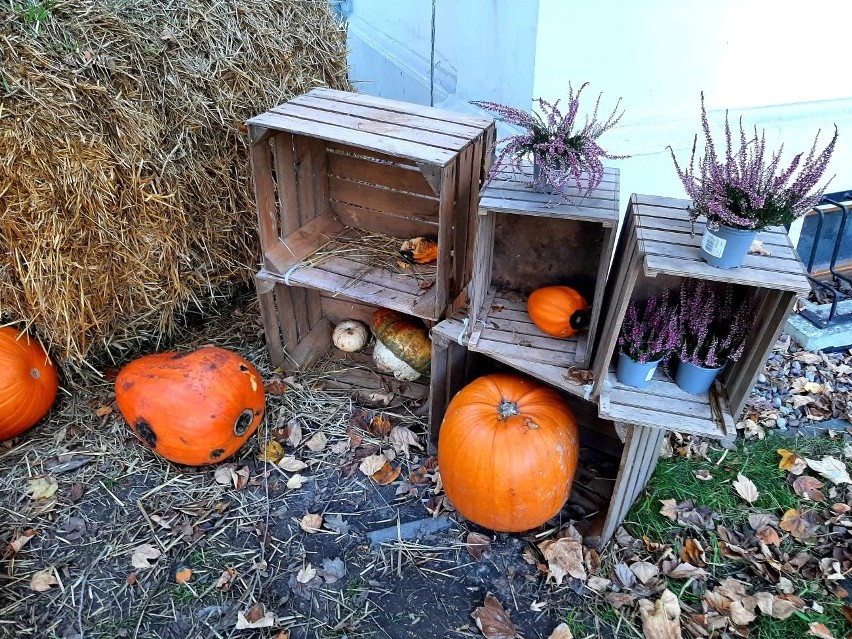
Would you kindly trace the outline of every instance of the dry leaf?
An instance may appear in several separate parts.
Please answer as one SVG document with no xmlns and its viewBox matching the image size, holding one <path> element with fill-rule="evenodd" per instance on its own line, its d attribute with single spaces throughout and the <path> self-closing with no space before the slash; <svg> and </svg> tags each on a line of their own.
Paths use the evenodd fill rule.
<svg viewBox="0 0 852 639">
<path fill-rule="evenodd" d="M 517 635 L 517 629 L 510 620 L 509 614 L 492 594 L 488 593 L 485 598 L 484 605 L 477 608 L 471 615 L 475 620 L 478 628 L 487 639 L 514 639 Z"/>
<path fill-rule="evenodd" d="M 758 529 L 755 534 L 756 534 L 757 538 L 767 545 L 771 545 L 780 546 L 780 538 L 776 530 L 772 526 L 766 525 Z"/>
<path fill-rule="evenodd" d="M 700 469 L 695 474 L 696 478 L 703 481 L 709 481 L 713 479 L 713 477 L 708 470 L 704 469 Z"/>
<path fill-rule="evenodd" d="M 808 466 L 822 476 L 835 484 L 841 484 L 852 483 L 852 481 L 843 462 L 831 456 L 826 456 L 820 461 L 806 459 Z"/>
<path fill-rule="evenodd" d="M 82 498 L 85 492 L 85 486 L 79 482 L 75 482 L 70 489 L 70 500 L 74 503 L 79 502 Z"/>
<path fill-rule="evenodd" d="M 309 439 L 308 439 L 305 445 L 313 452 L 318 452 L 322 451 L 325 447 L 327 443 L 327 438 L 325 434 L 321 431 L 316 433 Z"/>
<path fill-rule="evenodd" d="M 548 639 L 574 639 L 571 631 L 567 624 L 562 623 L 555 628 L 551 634 Z"/>
<path fill-rule="evenodd" d="M 557 585 L 561 585 L 563 580 L 566 575 L 585 581 L 587 577 L 583 561 L 583 547 L 581 542 L 571 537 L 564 537 L 555 541 L 549 540 L 538 545 L 548 563 L 549 571 Z"/>
<path fill-rule="evenodd" d="M 297 572 L 296 581 L 303 584 L 307 584 L 309 582 L 317 576 L 317 570 L 312 567 L 311 563 L 309 563 Z"/>
<path fill-rule="evenodd" d="M 358 469 L 364 474 L 370 477 L 382 469 L 387 462 L 387 458 L 381 453 L 377 453 L 363 459 Z"/>
<path fill-rule="evenodd" d="M 742 601 L 732 601 L 728 610 L 728 613 L 733 623 L 737 626 L 747 626 L 757 618 L 755 613 L 746 609 Z"/>
<path fill-rule="evenodd" d="M 705 579 L 709 574 L 702 568 L 696 566 L 688 562 L 682 562 L 670 569 L 665 574 L 669 577 L 675 579 Z"/>
<path fill-rule="evenodd" d="M 308 513 L 300 520 L 299 525 L 303 530 L 311 534 L 319 532 L 322 528 L 323 518 L 321 514 Z"/>
<path fill-rule="evenodd" d="M 740 496 L 746 501 L 752 504 L 759 498 L 759 491 L 753 482 L 742 474 L 738 474 L 737 479 L 732 485 Z"/>
<path fill-rule="evenodd" d="M 266 611 L 262 603 L 255 603 L 246 613 L 238 612 L 238 618 L 235 626 L 235 630 L 264 628 L 273 626 L 275 622 L 275 614 L 271 611 Z"/>
<path fill-rule="evenodd" d="M 13 555 L 17 553 L 35 536 L 36 532 L 34 529 L 28 529 L 16 538 L 11 541 L 7 550 L 7 556 Z"/>
<path fill-rule="evenodd" d="M 659 569 L 656 565 L 646 561 L 639 561 L 630 565 L 630 569 L 642 584 L 647 585 L 659 575 Z"/>
<path fill-rule="evenodd" d="M 817 394 L 822 394 L 825 389 L 825 385 L 814 382 L 807 382 L 804 386 L 804 390 L 806 393 Z"/>
<path fill-rule="evenodd" d="M 476 532 L 470 532 L 466 539 L 466 547 L 468 552 L 476 561 L 480 561 L 484 553 L 487 553 L 492 551 L 490 544 L 491 540 L 489 536 Z"/>
<path fill-rule="evenodd" d="M 278 467 L 287 472 L 297 472 L 306 468 L 307 468 L 307 464 L 291 455 L 283 456 L 278 463 Z"/>
<path fill-rule="evenodd" d="M 161 551 L 150 544 L 143 544 L 134 549 L 132 554 L 131 561 L 132 566 L 138 570 L 152 568 L 153 563 L 157 561 L 162 555 Z"/>
<path fill-rule="evenodd" d="M 663 505 L 659 512 L 664 516 L 668 518 L 673 521 L 676 521 L 678 513 L 677 504 L 676 500 L 672 499 L 668 499 L 664 500 L 660 500 Z"/>
<path fill-rule="evenodd" d="M 261 445 L 260 452 L 258 456 L 258 461 L 264 461 L 276 464 L 281 460 L 284 455 L 284 448 L 280 443 L 274 440 L 271 440 Z"/>
<path fill-rule="evenodd" d="M 342 560 L 339 557 L 332 560 L 327 558 L 323 558 L 323 568 L 317 571 L 328 584 L 332 584 L 344 578 L 346 574 L 346 569 Z"/>
<path fill-rule="evenodd" d="M 787 531 L 794 537 L 798 539 L 804 539 L 811 536 L 807 522 L 802 517 L 802 512 L 798 509 L 790 509 L 784 513 L 779 525 L 781 529 Z"/>
<path fill-rule="evenodd" d="M 267 395 L 274 396 L 281 396 L 286 393 L 287 387 L 281 380 L 277 379 L 273 379 L 264 384 L 264 388 Z"/>
<path fill-rule="evenodd" d="M 231 587 L 237 576 L 236 570 L 229 566 L 222 572 L 215 585 L 215 586 L 224 592 L 227 592 Z"/>
<path fill-rule="evenodd" d="M 684 543 L 684 545 L 681 549 L 679 555 L 682 561 L 702 568 L 707 565 L 706 559 L 705 550 L 698 540 L 691 538 L 687 538 Z"/>
<path fill-rule="evenodd" d="M 177 570 L 175 574 L 175 580 L 177 584 L 184 584 L 190 581 L 192 574 L 192 570 L 187 567 L 182 567 Z"/>
<path fill-rule="evenodd" d="M 771 256 L 772 254 L 768 249 L 764 247 L 764 242 L 760 240 L 753 240 L 748 250 L 748 253 L 757 255 L 766 256 Z"/>
<path fill-rule="evenodd" d="M 370 477 L 380 485 L 388 485 L 397 479 L 401 473 L 401 467 L 393 467 L 390 463 L 386 461 L 382 468 L 375 473 Z"/>
<path fill-rule="evenodd" d="M 808 634 L 817 637 L 821 639 L 835 639 L 834 635 L 831 632 L 824 624 L 816 622 L 810 622 L 809 627 Z"/>
<path fill-rule="evenodd" d="M 214 472 L 214 478 L 217 483 L 223 485 L 231 485 L 233 481 L 233 473 L 236 466 L 230 463 L 228 464 L 223 464 L 217 467 Z"/>
<path fill-rule="evenodd" d="M 605 592 L 612 582 L 611 580 L 595 575 L 591 575 L 586 584 L 587 587 L 592 590 L 599 593 Z"/>
<path fill-rule="evenodd" d="M 670 591 L 666 589 L 655 603 L 647 599 L 641 599 L 638 603 L 642 622 L 643 632 L 646 639 L 681 639 L 680 614 L 680 608 L 678 598 Z"/>
<path fill-rule="evenodd" d="M 369 424 L 369 431 L 377 437 L 381 438 L 389 435 L 392 429 L 392 424 L 389 420 L 378 415 L 374 415 Z"/>
<path fill-rule="evenodd" d="M 38 592 L 44 592 L 50 590 L 53 586 L 58 585 L 58 581 L 55 576 L 52 569 L 49 568 L 35 573 L 32 577 L 29 586 L 31 590 Z"/>
<path fill-rule="evenodd" d="M 287 423 L 287 429 L 288 433 L 287 437 L 287 441 L 293 448 L 298 447 L 302 440 L 302 430 L 300 421 L 296 418 L 292 418 Z"/>
<path fill-rule="evenodd" d="M 114 410 L 109 406 L 100 406 L 95 412 L 96 417 L 100 418 L 111 414 Z"/>
<path fill-rule="evenodd" d="M 404 455 L 408 459 L 410 451 L 410 447 L 414 447 L 421 450 L 423 449 L 419 442 L 417 436 L 408 427 L 402 426 L 394 426 L 389 435 L 389 440 L 394 449 L 399 453 Z"/>
<path fill-rule="evenodd" d="M 244 489 L 247 485 L 249 481 L 250 473 L 248 466 L 244 466 L 239 469 L 233 473 L 233 478 L 234 486 L 236 490 L 240 490 Z"/>
<path fill-rule="evenodd" d="M 50 476 L 45 476 L 28 480 L 28 490 L 31 500 L 44 500 L 53 496 L 58 489 L 58 484 L 54 478 Z"/>
<path fill-rule="evenodd" d="M 814 398 L 808 396 L 802 395 L 793 395 L 787 399 L 786 402 L 792 404 L 794 408 L 800 408 L 809 404 L 814 403 Z"/>
<path fill-rule="evenodd" d="M 820 490 L 825 484 L 812 476 L 801 475 L 794 480 L 793 485 L 794 492 L 799 495 L 813 501 L 824 501 L 825 497 Z"/>
<path fill-rule="evenodd" d="M 296 473 L 287 480 L 286 484 L 287 488 L 293 490 L 301 488 L 308 481 L 308 479 L 300 474 Z"/>
</svg>

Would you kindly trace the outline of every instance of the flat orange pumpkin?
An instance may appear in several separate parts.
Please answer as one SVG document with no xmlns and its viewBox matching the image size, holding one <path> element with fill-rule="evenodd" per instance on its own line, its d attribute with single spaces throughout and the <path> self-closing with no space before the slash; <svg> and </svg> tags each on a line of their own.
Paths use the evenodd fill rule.
<svg viewBox="0 0 852 639">
<path fill-rule="evenodd" d="M 442 482 L 447 496 L 460 513 L 472 522 L 497 531 L 518 532 L 537 527 L 558 513 L 568 499 L 578 460 L 579 438 L 575 417 L 558 393 L 537 381 L 520 375 L 500 373 L 478 378 L 463 388 L 450 402 L 439 433 L 438 459 Z"/>
<path fill-rule="evenodd" d="M 565 338 L 569 337 L 581 330 L 588 327 L 590 319 L 589 306 L 583 297 L 575 290 L 566 286 L 551 286 L 535 290 L 528 298 L 527 307 L 528 313 L 534 324 L 543 332 L 554 337 Z"/>
<path fill-rule="evenodd" d="M 58 387 L 58 376 L 56 368 L 41 345 L 23 332 L 11 327 L 1 327 L 0 332 L 0 442 L 15 437 L 29 429 L 47 414 L 56 398 Z"/>
<path fill-rule="evenodd" d="M 205 347 L 192 352 L 170 352 L 148 355 L 131 362 L 120 371 L 115 383 L 116 401 L 121 412 L 131 429 L 143 444 L 170 461 L 186 465 L 197 466 L 219 462 L 233 455 L 257 429 L 264 413 L 265 397 L 263 382 L 254 366 L 236 353 L 217 347 Z"/>
</svg>

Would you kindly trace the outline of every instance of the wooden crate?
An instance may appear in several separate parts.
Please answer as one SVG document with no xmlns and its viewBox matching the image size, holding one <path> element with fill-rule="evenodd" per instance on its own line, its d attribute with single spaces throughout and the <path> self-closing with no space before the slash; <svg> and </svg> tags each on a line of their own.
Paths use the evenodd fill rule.
<svg viewBox="0 0 852 639">
<path fill-rule="evenodd" d="M 694 236 L 687 210 L 688 200 L 633 195 L 630 201 L 605 298 L 605 321 L 600 333 L 593 366 L 595 381 L 593 396 L 598 398 L 600 416 L 616 420 L 626 420 L 645 426 L 719 438 L 734 436 L 736 420 L 798 296 L 811 290 L 801 265 L 783 228 L 772 228 L 757 235 L 771 255 L 748 255 L 740 268 L 725 270 L 712 267 L 698 256 L 704 224 L 696 221 Z M 618 336 L 629 302 L 633 299 L 643 302 L 651 295 L 667 290 L 676 291 L 684 277 L 731 283 L 751 288 L 756 294 L 758 303 L 754 324 L 740 360 L 728 366 L 709 393 L 694 395 L 681 390 L 660 367 L 648 387 L 639 389 L 621 384 L 615 379 L 614 366 Z"/>
<path fill-rule="evenodd" d="M 583 388 L 565 375 L 570 368 L 589 368 L 618 223 L 619 171 L 607 168 L 601 185 L 589 195 L 583 195 L 575 188 L 569 190 L 570 204 L 559 196 L 536 192 L 527 184 L 533 179 L 529 166 L 526 173 L 517 176 L 507 171 L 483 190 L 478 212 L 470 309 L 470 349 L 511 365 L 573 394 L 583 394 Z M 578 290 L 591 305 L 591 327 L 566 340 L 544 334 L 533 324 L 526 310 L 526 299 L 534 289 L 551 285 L 567 285 Z"/>
<path fill-rule="evenodd" d="M 258 211 L 264 267 L 269 278 L 303 287 L 322 290 L 437 321 L 464 290 L 471 274 L 468 254 L 470 220 L 474 218 L 479 186 L 490 165 L 489 149 L 496 135 L 493 120 L 373 97 L 327 89 L 316 89 L 249 120 L 252 169 Z M 363 258 L 372 233 L 403 239 L 424 236 L 438 241 L 440 254 L 436 264 L 419 268 L 420 278 L 399 268 L 397 256 Z M 318 260 L 317 256 L 333 237 L 339 250 Z"/>
<path fill-rule="evenodd" d="M 580 433 L 580 458 L 568 505 L 580 507 L 590 523 L 584 530 L 585 543 L 599 549 L 611 538 L 642 491 L 656 466 L 664 433 L 661 429 L 622 423 L 626 436 L 623 444 L 617 433 L 615 421 L 600 418 L 595 404 L 563 391 L 562 395 L 576 416 Z M 467 350 L 464 334 L 464 314 L 460 313 L 435 325 L 431 332 L 433 345 L 430 393 L 429 451 L 433 454 L 437 451 L 441 423 L 450 400 L 464 385 L 478 376 L 500 368 L 511 368 L 488 356 Z"/>
<path fill-rule="evenodd" d="M 413 382 L 402 382 L 391 376 L 378 373 L 373 367 L 371 346 L 358 353 L 345 353 L 335 348 L 331 340 L 333 327 L 345 318 L 358 320 L 369 326 L 376 306 L 311 288 L 285 285 L 268 276 L 264 270 L 254 276 L 271 364 L 291 374 L 307 370 L 323 357 L 329 357 L 344 364 L 323 382 L 332 387 L 347 387 L 359 394 L 390 391 L 397 395 L 422 405 L 429 400 L 428 378 L 422 378 Z"/>
</svg>

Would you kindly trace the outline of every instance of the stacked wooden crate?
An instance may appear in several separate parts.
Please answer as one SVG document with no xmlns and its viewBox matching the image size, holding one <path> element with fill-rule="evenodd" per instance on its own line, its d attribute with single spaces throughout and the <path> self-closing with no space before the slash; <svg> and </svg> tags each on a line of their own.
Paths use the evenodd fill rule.
<svg viewBox="0 0 852 639">
<path fill-rule="evenodd" d="M 384 307 L 418 317 L 430 325 L 459 303 L 470 277 L 470 225 L 475 216 L 479 186 L 488 169 L 495 130 L 493 121 L 442 110 L 329 89 L 316 89 L 249 120 L 252 168 L 258 210 L 263 268 L 255 277 L 271 362 L 288 371 L 304 370 L 330 350 L 332 325 L 343 319 L 358 319 L 368 323 L 375 308 Z M 378 244 L 399 248 L 403 241 L 420 236 L 438 241 L 438 263 L 426 265 L 401 264 L 394 250 L 382 253 L 373 250 Z"/>
</svg>

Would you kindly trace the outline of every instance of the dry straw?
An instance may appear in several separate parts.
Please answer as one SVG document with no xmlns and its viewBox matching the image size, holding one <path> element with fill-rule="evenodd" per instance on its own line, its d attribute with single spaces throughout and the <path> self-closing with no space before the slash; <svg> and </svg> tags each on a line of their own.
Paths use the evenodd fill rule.
<svg viewBox="0 0 852 639">
<path fill-rule="evenodd" d="M 204 304 L 229 287 L 248 279 L 257 261 L 255 220 L 243 120 L 318 85 L 346 89 L 345 31 L 336 23 L 325 0 L 248 0 L 151 2 L 147 0 L 13 0 L 0 6 L 0 319 L 32 326 L 60 362 L 75 370 L 105 352 L 117 355 L 144 340 L 158 339 L 173 331 L 176 314 Z"/>
</svg>

